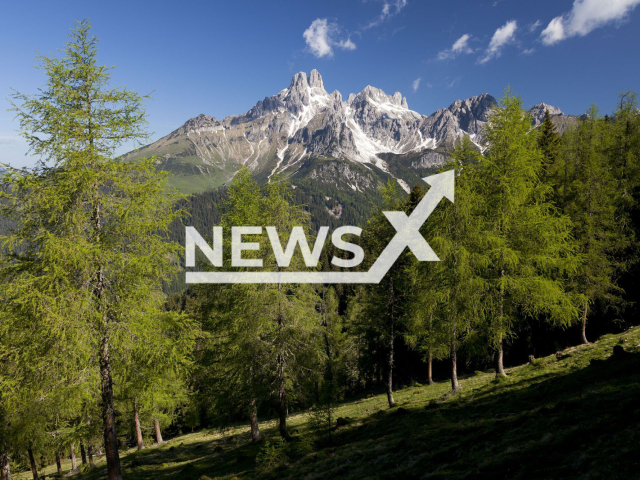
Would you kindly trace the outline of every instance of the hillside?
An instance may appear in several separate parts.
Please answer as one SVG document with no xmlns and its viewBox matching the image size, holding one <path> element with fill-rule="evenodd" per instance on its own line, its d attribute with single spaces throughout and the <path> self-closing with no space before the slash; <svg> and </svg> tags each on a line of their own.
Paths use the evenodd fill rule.
<svg viewBox="0 0 640 480">
<path fill-rule="evenodd" d="M 139 452 L 132 449 L 123 453 L 124 476 L 131 479 L 286 478 L 466 478 L 547 479 L 551 478 L 636 479 L 640 466 L 637 450 L 640 440 L 640 326 L 621 334 L 604 336 L 596 343 L 563 350 L 561 360 L 554 355 L 507 370 L 508 378 L 496 381 L 492 372 L 479 372 L 461 379 L 462 391 L 451 394 L 449 380 L 442 379 L 431 386 L 414 385 L 401 387 L 396 395 L 397 408 L 388 409 L 385 395 L 373 392 L 340 404 L 332 413 L 332 433 L 321 438 L 310 430 L 310 412 L 293 413 L 289 419 L 296 440 L 280 449 L 274 421 L 260 424 L 268 439 L 260 445 L 250 445 L 248 429 L 244 424 L 222 432 L 206 430 L 173 438 L 164 445 L 151 447 Z M 104 459 L 98 458 L 98 469 L 78 477 L 89 479 L 104 478 Z M 268 468 L 264 459 L 267 450 L 275 466 Z M 30 473 L 24 472 L 13 477 L 17 479 L 30 479 Z M 347 419 L 346 425 L 335 427 L 337 418 Z M 51 475 L 56 467 L 50 466 L 43 472 Z M 64 472 L 70 468 L 66 459 Z"/>
</svg>

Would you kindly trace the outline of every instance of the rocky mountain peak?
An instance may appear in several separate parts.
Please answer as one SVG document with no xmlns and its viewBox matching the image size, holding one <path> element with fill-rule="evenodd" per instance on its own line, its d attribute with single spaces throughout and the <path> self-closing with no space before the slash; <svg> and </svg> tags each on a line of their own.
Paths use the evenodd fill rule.
<svg viewBox="0 0 640 480">
<path fill-rule="evenodd" d="M 302 88 L 306 89 L 310 85 L 308 84 L 307 75 L 303 72 L 297 72 L 292 78 L 289 88 L 291 90 L 297 90 Z"/>
<path fill-rule="evenodd" d="M 208 116 L 204 114 L 199 114 L 199 115 L 188 120 L 181 128 L 184 132 L 191 131 L 195 131 L 208 128 L 214 127 L 220 124 L 218 120 L 211 116 Z"/>
<path fill-rule="evenodd" d="M 381 104 L 389 104 L 401 107 L 407 108 L 406 99 L 402 96 L 400 92 L 397 92 L 392 95 L 388 95 L 381 89 L 368 85 L 357 95 L 350 94 L 348 101 L 349 104 L 359 101 L 366 101 L 367 98 Z"/>
<path fill-rule="evenodd" d="M 495 98 L 488 94 L 485 93 L 478 96 L 474 96 L 464 100 L 457 100 L 450 105 L 449 109 L 454 115 L 459 116 L 470 114 L 475 116 L 484 121 L 488 120 L 488 114 L 492 107 L 498 103 Z"/>
<path fill-rule="evenodd" d="M 530 110 L 535 111 L 542 111 L 543 113 L 548 110 L 551 115 L 563 115 L 562 109 L 542 102 L 537 104 Z"/>
<path fill-rule="evenodd" d="M 279 95 L 280 99 L 285 103 L 286 107 L 292 114 L 297 115 L 302 111 L 304 107 L 309 105 L 311 92 L 305 72 L 298 72 L 293 77 L 290 86 Z"/>
<path fill-rule="evenodd" d="M 324 90 L 323 82 L 322 77 L 319 72 L 315 69 L 312 69 L 309 75 L 308 82 L 308 83 L 311 88 L 318 88 L 322 90 Z"/>
<path fill-rule="evenodd" d="M 496 99 L 490 95 L 486 93 L 463 100 L 457 100 L 450 105 L 448 110 L 458 121 L 460 128 L 471 134 L 478 134 L 483 124 L 487 122 L 489 118 L 489 114 L 491 110 L 497 103 Z"/>
<path fill-rule="evenodd" d="M 390 94 L 370 85 L 357 94 L 350 94 L 344 103 L 338 90 L 330 94 L 325 91 L 322 77 L 316 69 L 308 73 L 300 72 L 293 75 L 289 87 L 258 102 L 245 114 L 229 116 L 220 121 L 203 114 L 189 120 L 180 128 L 146 148 L 145 153 L 163 155 L 169 168 L 182 172 L 211 175 L 218 184 L 229 180 L 241 165 L 246 165 L 266 180 L 279 171 L 294 175 L 305 170 L 308 163 L 324 157 L 374 166 L 392 176 L 398 175 L 401 162 L 413 157 L 420 158 L 412 168 L 431 168 L 443 161 L 445 153 L 466 136 L 478 146 L 482 145 L 482 132 L 496 103 L 492 96 L 484 94 L 455 102 L 427 117 L 409 109 L 406 98 L 399 92 Z M 567 119 L 558 108 L 538 103 L 531 112 L 541 121 L 548 108 L 555 121 Z M 203 160 L 201 165 L 191 163 L 194 156 Z"/>
<path fill-rule="evenodd" d="M 547 110 L 549 113 L 552 117 L 563 116 L 564 114 L 560 108 L 544 103 L 539 103 L 530 109 L 529 113 L 533 117 L 534 123 L 537 126 L 543 122 Z"/>
</svg>

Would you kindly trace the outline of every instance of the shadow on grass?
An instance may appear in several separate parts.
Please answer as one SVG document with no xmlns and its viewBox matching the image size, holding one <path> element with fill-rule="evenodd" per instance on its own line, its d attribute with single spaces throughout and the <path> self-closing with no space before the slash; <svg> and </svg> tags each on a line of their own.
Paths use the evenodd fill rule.
<svg viewBox="0 0 640 480">
<path fill-rule="evenodd" d="M 333 429 L 331 444 L 316 445 L 316 452 L 290 459 L 287 464 L 268 474 L 256 475 L 255 460 L 262 446 L 251 444 L 247 432 L 231 438 L 204 439 L 188 444 L 171 443 L 126 456 L 123 460 L 124 476 L 129 479 L 198 479 L 204 475 L 209 477 L 308 478 L 341 478 L 528 479 L 559 479 L 582 478 L 596 479 L 639 478 L 640 466 L 640 353 L 627 353 L 595 361 L 587 366 L 545 372 L 544 366 L 524 366 L 514 371 L 512 377 L 498 382 L 490 382 L 456 395 L 446 395 L 446 401 L 431 401 L 427 407 L 401 404 L 398 408 L 381 410 L 343 427 Z M 104 478 L 106 472 L 102 469 L 81 477 L 95 479 Z M 275 427 L 262 431 L 268 435 L 277 435 Z M 364 395 L 348 403 L 361 402 Z"/>
<path fill-rule="evenodd" d="M 557 478 L 640 478 L 639 446 L 640 436 L 640 353 L 627 353 L 621 357 L 614 356 L 567 374 L 547 374 L 500 385 L 489 384 L 473 391 L 474 400 L 462 399 L 432 405 L 427 409 L 406 408 L 406 414 L 399 415 L 391 410 L 378 412 L 367 419 L 359 426 L 336 436 L 336 447 L 320 466 L 314 464 L 317 460 L 302 462 L 290 476 L 304 476 L 319 468 L 328 477 L 355 478 L 370 476 L 377 478 L 492 478 L 552 479 Z"/>
</svg>

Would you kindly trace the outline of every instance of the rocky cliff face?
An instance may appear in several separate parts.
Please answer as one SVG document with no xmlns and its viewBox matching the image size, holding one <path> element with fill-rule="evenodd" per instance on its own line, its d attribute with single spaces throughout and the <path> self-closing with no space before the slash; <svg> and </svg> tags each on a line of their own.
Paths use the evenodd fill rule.
<svg viewBox="0 0 640 480">
<path fill-rule="evenodd" d="M 542 123 L 544 119 L 546 111 L 549 111 L 550 117 L 564 116 L 563 112 L 558 108 L 544 103 L 539 103 L 530 109 L 530 115 L 533 117 L 534 123 L 536 126 Z"/>
<path fill-rule="evenodd" d="M 276 95 L 263 99 L 247 112 L 219 120 L 203 114 L 189 120 L 178 129 L 152 144 L 129 154 L 129 158 L 154 155 L 160 156 L 160 167 L 184 177 L 198 177 L 178 184 L 190 192 L 215 187 L 229 180 L 242 165 L 248 166 L 259 180 L 267 181 L 276 173 L 292 177 L 309 169 L 301 168 L 309 162 L 325 158 L 357 163 L 397 178 L 401 185 L 406 186 L 399 174 L 394 159 L 411 158 L 411 164 L 434 167 L 445 161 L 444 153 L 466 136 L 476 143 L 480 144 L 482 130 L 496 101 L 492 96 L 486 94 L 459 101 L 426 117 L 410 109 L 406 100 L 398 91 L 392 95 L 368 85 L 359 94 L 350 94 L 345 102 L 339 91 L 326 92 L 321 75 L 313 69 L 308 76 L 302 72 L 295 74 L 289 86 Z M 541 104 L 535 107 L 534 116 L 538 122 L 540 109 L 551 108 L 556 115 L 556 108 Z"/>
<path fill-rule="evenodd" d="M 534 125 L 539 126 L 544 120 L 546 111 L 549 111 L 550 117 L 558 132 L 562 134 L 566 130 L 577 123 L 579 118 L 578 116 L 564 114 L 559 108 L 543 103 L 539 103 L 530 109 L 530 115 L 532 116 Z"/>
</svg>

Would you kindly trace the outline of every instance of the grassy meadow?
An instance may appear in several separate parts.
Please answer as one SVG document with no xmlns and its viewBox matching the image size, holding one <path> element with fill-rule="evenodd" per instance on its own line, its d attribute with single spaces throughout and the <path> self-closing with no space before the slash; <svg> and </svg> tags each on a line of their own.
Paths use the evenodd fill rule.
<svg viewBox="0 0 640 480">
<path fill-rule="evenodd" d="M 265 440 L 259 444 L 251 444 L 248 426 L 238 425 L 225 431 L 204 430 L 170 439 L 162 446 L 150 446 L 141 451 L 131 449 L 122 451 L 123 475 L 129 479 L 284 478 L 507 478 L 511 479 L 568 478 L 638 478 L 640 433 L 635 427 L 640 419 L 640 326 L 621 334 L 605 336 L 597 342 L 564 350 L 562 360 L 553 355 L 507 370 L 508 378 L 496 380 L 494 372 L 478 372 L 461 380 L 462 389 L 456 394 L 451 393 L 449 380 L 438 381 L 432 386 L 415 385 L 402 387 L 396 393 L 396 408 L 389 408 L 383 392 L 367 394 L 340 404 L 332 412 L 332 431 L 320 437 L 310 429 L 311 412 L 292 413 L 289 421 L 295 439 L 287 445 L 280 442 L 275 421 L 261 422 Z M 106 478 L 104 458 L 98 456 L 95 470 L 74 474 L 79 478 L 93 479 Z M 54 465 L 40 471 L 43 476 L 56 477 Z M 31 472 L 15 474 L 15 479 L 29 479 Z M 624 355 L 612 354 L 615 346 L 624 348 Z M 67 458 L 63 464 L 63 473 L 68 474 L 70 462 Z M 337 418 L 346 419 L 346 424 L 336 428 Z"/>
</svg>

